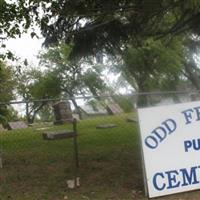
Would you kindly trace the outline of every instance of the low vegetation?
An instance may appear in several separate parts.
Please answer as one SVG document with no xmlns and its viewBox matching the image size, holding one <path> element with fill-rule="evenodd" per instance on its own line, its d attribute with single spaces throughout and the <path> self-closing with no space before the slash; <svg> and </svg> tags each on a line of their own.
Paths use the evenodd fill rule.
<svg viewBox="0 0 200 200">
<path fill-rule="evenodd" d="M 126 122 L 127 115 L 120 115 L 113 117 L 100 117 L 93 119 L 88 119 L 78 123 L 78 129 L 79 135 L 78 139 L 79 149 L 80 168 L 78 174 L 81 184 L 80 188 L 71 190 L 67 188 L 67 180 L 74 178 L 73 144 L 72 139 L 53 141 L 46 141 L 42 139 L 42 131 L 37 129 L 31 128 L 12 131 L 7 132 L 0 135 L 1 139 L 1 146 L 3 153 L 4 166 L 1 170 L 0 177 L 1 182 L 0 189 L 0 199 L 13 199 L 17 200 L 30 199 L 63 199 L 67 197 L 74 200 L 85 199 L 131 199 L 133 189 L 140 191 L 142 190 L 142 182 L 141 169 L 139 160 L 140 155 L 138 147 L 138 138 L 136 124 Z M 117 127 L 109 129 L 96 129 L 96 125 L 104 123 L 115 123 Z M 61 126 L 52 126 L 48 128 L 53 130 L 70 129 L 70 125 L 65 125 Z"/>
<path fill-rule="evenodd" d="M 99 117 L 78 122 L 78 127 L 79 137 L 78 136 L 80 166 L 77 176 L 80 177 L 80 187 L 75 189 L 69 189 L 67 186 L 67 180 L 72 179 L 74 175 L 73 144 L 72 139 L 52 141 L 46 141 L 42 139 L 43 128 L 33 127 L 26 129 L 11 131 L 0 134 L 0 138 L 3 160 L 3 169 L 0 169 L 0 199 L 5 200 L 9 199 L 18 200 L 60 200 L 64 199 L 73 200 L 133 200 L 131 199 L 142 200 L 147 199 L 144 194 L 140 151 L 138 129 L 137 124 L 125 121 L 128 117 L 134 114 L 124 114 L 115 116 Z M 181 199 L 185 200 L 197 197 L 200 192 L 192 192 L 159 198 L 163 200 Z M 113 122 L 118 127 L 107 129 L 96 129 L 96 125 Z M 46 127 L 51 130 L 70 129 L 70 125 L 54 126 Z"/>
</svg>

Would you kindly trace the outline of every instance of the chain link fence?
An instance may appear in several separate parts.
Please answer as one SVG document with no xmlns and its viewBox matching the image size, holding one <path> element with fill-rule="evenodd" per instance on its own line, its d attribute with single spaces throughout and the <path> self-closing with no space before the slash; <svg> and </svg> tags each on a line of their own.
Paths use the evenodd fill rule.
<svg viewBox="0 0 200 200">
<path fill-rule="evenodd" d="M 143 184 L 138 131 L 137 111 L 137 107 L 145 107 L 195 101 L 200 97 L 198 92 L 179 92 L 166 92 L 144 93 L 129 95 L 101 96 L 102 97 L 81 97 L 65 99 L 47 99 L 31 101 L 15 101 L 7 103 L 0 102 L 0 118 L 1 122 L 0 129 L 0 199 L 63 199 L 66 195 L 70 199 L 83 199 L 79 196 L 88 194 L 88 199 L 107 199 L 111 195 L 115 199 L 131 199 L 135 195 L 135 199 L 142 199 Z M 72 122 L 75 117 L 77 124 L 77 148 L 72 137 L 59 136 L 58 140 L 44 140 L 43 134 L 56 134 L 61 135 L 66 132 L 75 131 Z M 69 181 L 77 179 L 76 186 L 81 186 L 81 191 L 71 192 Z M 102 195 L 102 191 L 104 191 L 105 198 L 98 197 L 98 195 Z M 77 151 L 77 158 L 75 157 L 74 150 Z M 75 164 L 78 158 L 78 166 Z"/>
</svg>

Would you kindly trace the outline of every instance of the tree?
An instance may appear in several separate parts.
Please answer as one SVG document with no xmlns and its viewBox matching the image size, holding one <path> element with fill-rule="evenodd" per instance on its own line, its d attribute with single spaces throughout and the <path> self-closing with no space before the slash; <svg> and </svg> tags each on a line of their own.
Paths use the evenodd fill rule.
<svg viewBox="0 0 200 200">
<path fill-rule="evenodd" d="M 173 39 L 176 35 L 185 34 L 189 35 L 194 34 L 199 35 L 200 26 L 198 22 L 200 18 L 200 1 L 196 0 L 146 0 L 142 1 L 134 0 L 130 0 L 126 1 L 122 0 L 118 0 L 113 2 L 103 0 L 90 2 L 85 0 L 81 1 L 72 1 L 62 0 L 58 2 L 53 2 L 47 6 L 43 0 L 43 6 L 44 14 L 40 22 L 41 28 L 46 39 L 45 44 L 56 44 L 62 41 L 74 44 L 71 55 L 72 57 L 79 56 L 95 55 L 99 53 L 99 51 L 105 51 L 114 55 L 119 54 L 123 54 L 124 50 L 129 49 L 130 41 L 133 45 L 133 49 L 139 45 L 145 45 L 145 42 L 150 39 L 156 40 L 165 39 Z M 191 72 L 189 65 L 187 64 L 184 71 Z M 140 83 L 140 88 L 148 86 L 141 86 L 147 83 Z M 134 79 L 129 76 L 129 80 Z M 146 82 L 150 83 L 150 79 Z"/>
<path fill-rule="evenodd" d="M 183 50 L 183 46 L 181 38 L 174 38 L 171 42 L 166 44 L 166 41 L 149 39 L 145 40 L 141 46 L 136 47 L 130 46 L 125 52 L 123 57 L 124 63 L 121 69 L 125 77 L 128 76 L 127 80 L 130 80 L 129 75 L 132 79 L 128 83 L 136 83 L 138 92 L 149 92 L 153 90 L 167 90 L 174 89 L 179 82 L 180 76 L 182 72 L 183 66 L 184 54 Z M 147 100 L 145 96 L 141 96 L 139 99 L 139 105 L 147 105 Z"/>
<path fill-rule="evenodd" d="M 0 60 L 0 101 L 2 102 L 6 102 L 10 101 L 13 97 L 13 90 L 14 86 L 13 77 L 12 78 L 13 73 L 9 67 L 7 66 L 6 65 L 3 61 Z"/>
<path fill-rule="evenodd" d="M 14 113 L 12 108 L 5 104 L 12 100 L 14 95 L 13 94 L 14 87 L 13 74 L 12 70 L 7 66 L 6 65 L 5 63 L 0 60 L 0 103 L 4 103 L 1 105 L 0 106 L 0 123 L 2 123 L 7 124 L 5 123 L 14 116 L 12 114 Z"/>
<path fill-rule="evenodd" d="M 30 71 L 25 71 L 21 74 L 18 77 L 18 92 L 21 97 L 26 101 L 26 114 L 27 122 L 29 123 L 33 123 L 37 114 L 44 108 L 47 107 L 48 103 L 49 103 L 48 99 L 59 97 L 61 92 L 60 86 L 60 82 L 56 74 L 49 72 L 43 72 L 36 70 L 28 70 Z"/>
<path fill-rule="evenodd" d="M 1 43 L 0 48 L 0 58 L 3 59 L 7 58 L 10 59 L 14 59 L 14 56 L 12 52 L 6 49 L 5 41 L 10 38 L 14 38 L 18 35 L 20 37 L 22 33 L 26 32 L 34 23 L 34 18 L 35 20 L 34 14 L 34 10 L 32 6 L 31 7 L 31 2 L 27 3 L 29 2 L 25 0 L 10 1 L 0 0 L 0 39 Z M 35 36 L 35 32 L 33 30 L 31 33 L 32 37 Z"/>
<path fill-rule="evenodd" d="M 69 56 L 71 49 L 69 45 L 62 44 L 57 47 L 50 48 L 47 52 L 41 54 L 41 61 L 48 69 L 52 73 L 56 75 L 59 81 L 61 89 L 63 95 L 71 100 L 73 104 L 77 111 L 79 111 L 80 116 L 80 111 L 75 99 L 76 99 L 76 96 L 81 95 L 91 94 L 98 98 L 102 91 L 106 89 L 106 86 L 101 77 L 101 69 L 95 67 L 91 67 L 88 62 L 83 60 L 70 61 Z"/>
<path fill-rule="evenodd" d="M 100 51 L 105 50 L 110 53 L 116 54 L 116 50 L 119 53 L 131 38 L 145 37 L 152 37 L 156 38 L 173 36 L 178 34 L 192 31 L 194 34 L 199 34 L 200 27 L 198 22 L 200 18 L 200 2 L 197 0 L 145 0 L 141 1 L 137 0 L 121 0 L 109 1 L 101 0 L 91 1 L 85 0 L 79 1 L 61 0 L 59 1 L 53 1 L 47 5 L 45 1 L 41 1 L 42 8 L 44 13 L 43 17 L 39 21 L 43 34 L 46 39 L 46 44 L 58 43 L 59 41 L 63 41 L 74 44 L 72 54 L 81 56 L 86 55 L 94 55 Z M 39 1 L 30 1 L 37 6 Z"/>
<path fill-rule="evenodd" d="M 100 0 L 92 1 L 84 0 L 78 1 L 66 0 L 52 1 L 46 0 L 42 1 L 34 0 L 19 0 L 8 3 L 1 0 L 0 24 L 2 32 L 1 35 L 5 34 L 6 38 L 22 34 L 20 33 L 29 28 L 35 23 L 39 25 L 43 35 L 46 39 L 45 43 L 48 45 L 53 44 L 58 44 L 62 42 L 69 44 L 73 43 L 71 57 L 79 56 L 96 55 L 101 51 L 105 51 L 112 54 L 123 54 L 124 50 L 129 47 L 130 42 L 134 43 L 133 47 L 138 46 L 138 43 L 145 46 L 145 41 L 151 39 L 155 40 L 166 39 L 173 39 L 174 36 L 182 34 L 194 34 L 199 35 L 200 31 L 200 26 L 198 22 L 200 18 L 200 0 L 194 0 L 122 0 L 110 1 Z M 32 32 L 33 37 L 36 32 Z M 19 28 L 22 24 L 23 29 Z"/>
<path fill-rule="evenodd" d="M 45 105 L 37 114 L 39 120 L 43 122 L 52 122 L 54 119 L 54 114 L 52 108 L 52 104 L 49 103 Z"/>
<path fill-rule="evenodd" d="M 184 67 L 183 72 L 184 74 L 187 78 L 197 90 L 200 90 L 200 76 L 199 61 L 198 54 L 199 56 L 200 45 L 200 41 L 198 37 L 192 36 L 194 37 L 186 38 L 185 43 L 185 52 Z"/>
<path fill-rule="evenodd" d="M 103 50 L 114 53 L 121 50 L 131 38 L 144 37 L 153 37 L 158 38 L 192 31 L 192 33 L 199 34 L 200 27 L 199 23 L 200 15 L 200 4 L 199 0 L 126 0 L 105 1 L 107 0 L 82 0 L 78 1 L 66 0 L 53 1 L 45 0 L 41 1 L 35 0 L 26 0 L 6 1 L 2 0 L 0 3 L 0 22 L 1 30 L 0 34 L 2 38 L 6 38 L 15 37 L 25 31 L 36 23 L 39 25 L 43 34 L 46 39 L 46 44 L 56 43 L 62 41 L 68 43 L 74 43 L 72 55 L 86 55 L 95 54 L 99 51 Z M 35 37 L 34 27 L 31 35 Z M 163 26 L 163 21 L 166 24 Z M 165 21 L 167 17 L 169 20 Z"/>
</svg>

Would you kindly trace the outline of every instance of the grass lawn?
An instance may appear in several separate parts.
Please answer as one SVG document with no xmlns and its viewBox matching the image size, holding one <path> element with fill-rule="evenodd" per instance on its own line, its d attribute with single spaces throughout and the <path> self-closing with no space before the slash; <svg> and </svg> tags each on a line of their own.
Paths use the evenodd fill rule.
<svg viewBox="0 0 200 200">
<path fill-rule="evenodd" d="M 68 189 L 66 181 L 73 178 L 74 173 L 73 150 L 73 144 L 71 139 L 52 141 L 44 141 L 41 136 L 42 131 L 37 131 L 32 128 L 11 131 L 0 135 L 1 143 L 1 147 L 3 151 L 4 167 L 1 171 L 0 178 L 0 199 L 13 199 L 17 200 L 30 199 L 62 199 L 66 196 L 70 199 L 74 200 L 85 199 L 131 199 L 133 189 L 142 190 L 142 179 L 140 169 L 138 142 L 138 137 L 136 129 L 136 124 L 126 122 L 127 115 L 118 115 L 120 116 L 102 117 L 98 117 L 94 119 L 90 119 L 84 120 L 78 123 L 78 129 L 79 135 L 78 139 L 80 166 L 78 176 L 80 177 L 81 187 L 73 190 Z M 115 123 L 117 127 L 109 129 L 96 129 L 96 125 L 104 123 Z M 69 129 L 68 125 L 63 126 L 54 126 L 50 128 L 54 130 Z"/>
<path fill-rule="evenodd" d="M 67 189 L 67 180 L 72 179 L 74 174 L 73 147 L 72 139 L 59 140 L 55 141 L 47 141 L 43 140 L 41 135 L 42 131 L 31 128 L 12 131 L 0 134 L 0 144 L 3 151 L 4 168 L 0 170 L 0 200 L 60 200 L 64 199 L 73 200 L 115 200 L 148 199 L 144 196 L 143 187 L 143 183 L 140 156 L 138 129 L 137 124 L 125 122 L 128 114 L 123 115 L 102 117 L 80 121 L 78 125 L 79 138 L 78 136 L 80 168 L 78 174 L 80 178 L 81 187 L 74 189 Z M 161 199 L 192 199 L 196 200 L 195 195 L 200 195 L 200 192 L 192 192 L 160 198 Z M 109 129 L 96 129 L 96 125 L 103 123 L 115 123 L 117 127 Z M 51 130 L 69 129 L 69 125 L 55 126 L 50 127 Z"/>
</svg>

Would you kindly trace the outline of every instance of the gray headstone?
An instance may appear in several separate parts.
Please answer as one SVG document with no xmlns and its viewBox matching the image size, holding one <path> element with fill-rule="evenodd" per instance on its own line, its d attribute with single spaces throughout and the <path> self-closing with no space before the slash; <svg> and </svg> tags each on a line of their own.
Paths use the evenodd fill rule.
<svg viewBox="0 0 200 200">
<path fill-rule="evenodd" d="M 107 108 L 108 113 L 112 115 L 123 113 L 123 111 L 119 105 L 115 103 L 111 104 L 108 104 L 106 108 Z"/>
<path fill-rule="evenodd" d="M 54 124 L 61 124 L 65 122 L 71 121 L 73 120 L 72 113 L 71 109 L 70 104 L 69 102 L 59 102 L 55 104 L 54 103 L 53 107 L 55 119 Z"/>
<path fill-rule="evenodd" d="M 86 114 L 91 115 L 96 115 L 94 114 L 99 115 L 106 115 L 107 114 L 107 110 L 103 107 L 99 105 L 95 108 L 91 105 L 87 104 L 89 105 L 85 104 L 87 105 L 80 106 L 81 110 L 83 110 Z"/>
<path fill-rule="evenodd" d="M 27 124 L 25 122 L 21 121 L 17 121 L 15 122 L 9 122 L 8 125 L 9 130 L 22 129 L 28 128 Z"/>
<path fill-rule="evenodd" d="M 73 132 L 75 131 L 70 131 L 62 130 L 61 131 L 57 131 L 51 132 L 53 131 L 48 131 L 43 133 L 43 139 L 46 140 L 53 140 L 64 139 L 73 137 L 77 136 L 77 133 Z"/>
<path fill-rule="evenodd" d="M 132 122 L 137 123 L 138 121 L 139 120 L 135 117 L 128 117 L 127 120 L 127 122 Z"/>
<path fill-rule="evenodd" d="M 115 124 L 100 124 L 102 125 L 97 125 L 96 128 L 99 129 L 105 129 L 117 127 L 117 125 Z"/>
</svg>

